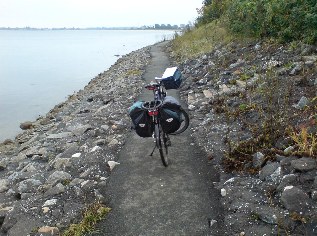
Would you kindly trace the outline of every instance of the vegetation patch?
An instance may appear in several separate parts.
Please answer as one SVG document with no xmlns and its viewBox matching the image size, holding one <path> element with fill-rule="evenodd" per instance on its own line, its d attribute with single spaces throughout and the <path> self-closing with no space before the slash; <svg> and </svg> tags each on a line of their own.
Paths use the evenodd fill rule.
<svg viewBox="0 0 317 236">
<path fill-rule="evenodd" d="M 81 222 L 77 224 L 73 224 L 61 235 L 66 236 L 81 236 L 93 231 L 96 224 L 100 221 L 105 218 L 105 216 L 109 213 L 111 209 L 99 203 L 94 203 L 86 209 L 83 213 L 83 218 Z"/>
<path fill-rule="evenodd" d="M 217 22 L 212 22 L 202 26 L 196 29 L 190 29 L 186 31 L 180 36 L 176 34 L 173 43 L 172 47 L 173 53 L 175 58 L 179 60 L 185 60 L 183 59 L 193 58 L 204 53 L 211 51 L 215 45 L 221 42 L 224 43 L 228 43 L 233 39 L 227 31 L 223 26 L 223 25 Z"/>
<path fill-rule="evenodd" d="M 132 76 L 138 76 L 142 74 L 142 71 L 137 69 L 130 69 L 132 70 L 128 70 L 126 73 L 126 75 L 127 77 Z"/>
</svg>

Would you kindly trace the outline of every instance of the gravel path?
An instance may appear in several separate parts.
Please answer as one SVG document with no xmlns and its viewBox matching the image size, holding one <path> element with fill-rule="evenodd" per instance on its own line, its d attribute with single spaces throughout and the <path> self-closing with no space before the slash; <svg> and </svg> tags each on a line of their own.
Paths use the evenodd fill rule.
<svg viewBox="0 0 317 236">
<path fill-rule="evenodd" d="M 96 235 L 222 235 L 221 231 L 222 213 L 219 190 L 214 189 L 212 182 L 219 182 L 219 176 L 216 170 L 209 164 L 205 153 L 196 146 L 188 131 L 180 135 L 171 137 L 172 146 L 170 150 L 171 163 L 167 168 L 162 165 L 158 151 L 151 157 L 149 155 L 154 145 L 153 138 L 140 138 L 132 131 L 127 141 L 119 156 L 118 161 L 120 165 L 116 166 L 111 174 L 107 189 L 107 193 L 112 211 L 104 221 L 99 224 Z M 147 67 L 144 77 L 146 82 L 150 82 L 155 76 L 160 76 L 169 65 L 169 60 L 163 49 L 165 43 L 153 45 L 151 49 L 152 61 Z M 144 100 L 150 100 L 152 95 L 149 91 L 144 91 L 139 99 Z M 172 91 L 168 94 L 179 98 L 178 91 Z"/>
</svg>

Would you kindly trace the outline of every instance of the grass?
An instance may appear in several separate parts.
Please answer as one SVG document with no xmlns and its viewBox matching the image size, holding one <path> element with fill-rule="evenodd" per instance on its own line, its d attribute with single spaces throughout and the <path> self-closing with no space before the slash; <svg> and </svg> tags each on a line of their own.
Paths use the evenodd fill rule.
<svg viewBox="0 0 317 236">
<path fill-rule="evenodd" d="M 61 235 L 64 236 L 82 236 L 89 232 L 92 232 L 94 229 L 96 224 L 100 221 L 105 218 L 105 216 L 109 213 L 111 209 L 99 203 L 94 203 L 85 210 L 83 214 L 83 218 L 81 222 L 77 224 L 73 224 Z"/>
<path fill-rule="evenodd" d="M 137 69 L 132 69 L 128 71 L 127 70 L 126 75 L 127 77 L 132 76 L 138 76 L 142 74 L 142 71 Z"/>
<path fill-rule="evenodd" d="M 211 51 L 214 47 L 216 45 L 220 43 L 226 43 L 230 42 L 233 38 L 221 24 L 217 22 L 212 22 L 206 25 L 186 31 L 181 37 L 176 35 L 173 41 L 173 51 L 176 57 L 180 60 L 182 60 L 196 57 L 207 52 Z"/>
</svg>

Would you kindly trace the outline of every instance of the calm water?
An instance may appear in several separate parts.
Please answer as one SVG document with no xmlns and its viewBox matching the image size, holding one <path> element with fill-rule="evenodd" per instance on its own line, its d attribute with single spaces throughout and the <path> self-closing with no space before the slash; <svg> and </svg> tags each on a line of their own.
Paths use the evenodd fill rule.
<svg viewBox="0 0 317 236">
<path fill-rule="evenodd" d="M 57 104 L 65 100 L 67 96 L 84 87 L 95 75 L 106 70 L 119 58 L 114 55 L 123 55 L 140 48 L 161 41 L 165 38 L 171 38 L 174 32 L 170 31 L 116 31 L 104 30 L 46 31 L 28 31 L 20 30 L 14 31 L 0 30 L 0 141 L 8 138 L 12 138 L 20 132 L 19 123 L 29 120 L 34 120 L 40 115 L 44 115 Z"/>
</svg>

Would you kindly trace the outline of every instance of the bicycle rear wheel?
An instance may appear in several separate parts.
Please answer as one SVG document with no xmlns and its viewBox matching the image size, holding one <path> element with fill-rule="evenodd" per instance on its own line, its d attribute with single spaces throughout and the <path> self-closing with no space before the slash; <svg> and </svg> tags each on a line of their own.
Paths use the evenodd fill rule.
<svg viewBox="0 0 317 236">
<path fill-rule="evenodd" d="M 166 168 L 167 167 L 169 163 L 168 156 L 167 136 L 162 130 L 159 124 L 155 125 L 155 135 L 157 148 L 159 149 L 160 156 L 163 164 Z"/>
<path fill-rule="evenodd" d="M 181 116 L 182 123 L 181 124 L 180 128 L 176 131 L 174 133 L 170 133 L 171 135 L 175 135 L 179 134 L 183 132 L 188 128 L 189 124 L 189 116 L 186 111 L 181 108 L 180 112 Z"/>
</svg>

